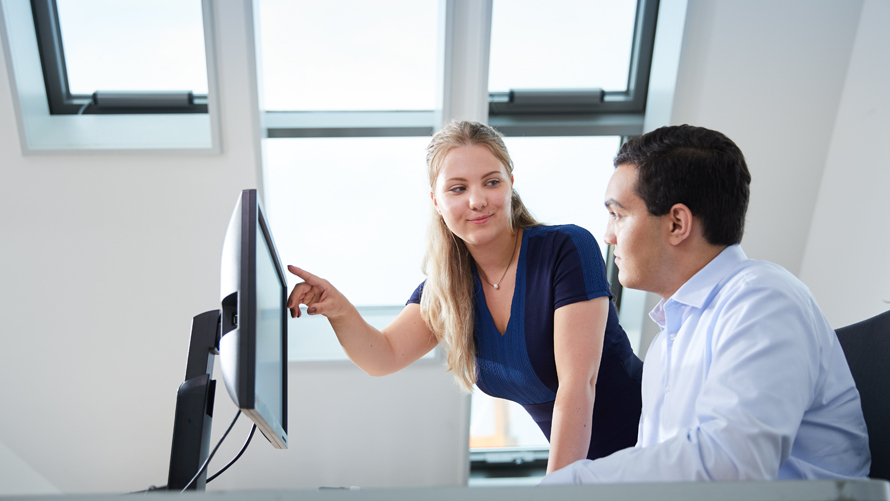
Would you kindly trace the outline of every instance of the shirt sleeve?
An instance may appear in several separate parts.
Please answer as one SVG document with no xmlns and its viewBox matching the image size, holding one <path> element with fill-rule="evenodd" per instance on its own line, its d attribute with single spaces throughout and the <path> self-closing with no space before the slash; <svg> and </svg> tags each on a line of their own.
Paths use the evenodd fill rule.
<svg viewBox="0 0 890 501">
<path fill-rule="evenodd" d="M 409 299 L 406 303 L 406 305 L 412 303 L 419 304 L 421 301 L 422 294 L 425 283 L 425 281 L 418 286 L 412 294 Z"/>
<path fill-rule="evenodd" d="M 775 480 L 782 463 L 788 459 L 804 413 L 816 396 L 817 380 L 821 379 L 822 347 L 817 335 L 821 328 L 813 324 L 819 321 L 811 310 L 801 307 L 801 297 L 794 297 L 796 290 L 785 291 L 765 286 L 745 287 L 741 293 L 728 296 L 714 307 L 723 309 L 711 326 L 707 325 L 708 347 L 704 366 L 690 365 L 689 371 L 706 371 L 695 404 L 695 425 L 660 443 L 621 450 L 603 459 L 579 461 L 545 477 L 541 484 L 642 481 Z M 671 363 L 684 363 L 681 353 Z"/>
<path fill-rule="evenodd" d="M 554 309 L 570 304 L 595 298 L 605 296 L 611 297 L 610 289 L 605 270 L 605 265 L 599 245 L 589 231 L 574 225 L 567 225 L 560 227 L 561 238 L 555 240 L 553 251 L 555 255 L 553 280 L 554 296 Z"/>
</svg>

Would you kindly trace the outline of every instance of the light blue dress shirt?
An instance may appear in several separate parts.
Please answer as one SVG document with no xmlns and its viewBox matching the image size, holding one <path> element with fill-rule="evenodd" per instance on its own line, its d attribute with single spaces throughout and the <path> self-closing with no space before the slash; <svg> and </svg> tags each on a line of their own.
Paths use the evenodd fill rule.
<svg viewBox="0 0 890 501">
<path fill-rule="evenodd" d="M 637 445 L 596 461 L 582 460 L 545 477 L 541 484 L 641 481 L 751 480 L 866 477 L 871 461 L 859 394 L 836 336 L 806 286 L 779 265 L 748 259 L 739 245 L 730 246 L 684 284 L 671 298 L 661 301 L 649 315 L 662 329 L 650 346 L 644 362 L 642 394 L 643 406 Z"/>
</svg>

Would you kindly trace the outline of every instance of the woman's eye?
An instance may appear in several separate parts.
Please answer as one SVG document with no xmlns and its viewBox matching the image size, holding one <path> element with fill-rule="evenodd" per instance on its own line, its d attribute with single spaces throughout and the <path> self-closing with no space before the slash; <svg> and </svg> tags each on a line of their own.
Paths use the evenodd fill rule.
<svg viewBox="0 0 890 501">
<path fill-rule="evenodd" d="M 491 186 L 496 186 L 500 184 L 500 180 L 498 179 L 493 179 L 489 181 L 488 182 L 487 184 Z"/>
<path fill-rule="evenodd" d="M 464 191 L 466 189 L 462 186 L 457 186 L 450 188 L 449 192 L 450 191 L 455 193 L 459 193 Z"/>
</svg>

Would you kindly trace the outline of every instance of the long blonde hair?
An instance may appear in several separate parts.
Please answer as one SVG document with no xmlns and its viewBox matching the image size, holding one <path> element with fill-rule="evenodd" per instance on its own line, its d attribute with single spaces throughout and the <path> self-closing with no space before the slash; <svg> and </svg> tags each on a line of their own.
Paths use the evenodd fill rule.
<svg viewBox="0 0 890 501">
<path fill-rule="evenodd" d="M 475 285 L 472 270 L 472 257 L 463 241 L 447 227 L 441 215 L 433 207 L 428 232 L 427 247 L 422 269 L 427 276 L 420 304 L 422 318 L 447 351 L 447 363 L 457 382 L 464 390 L 471 391 L 476 380 L 474 330 Z M 500 133 L 486 124 L 464 121 L 452 121 L 434 135 L 427 149 L 427 165 L 431 190 L 435 191 L 439 169 L 446 155 L 454 148 L 481 145 L 487 147 L 504 166 L 508 176 L 512 176 L 513 164 Z M 511 200 L 511 230 L 515 232 L 519 229 L 538 224 L 522 202 L 517 192 L 513 190 Z"/>
</svg>

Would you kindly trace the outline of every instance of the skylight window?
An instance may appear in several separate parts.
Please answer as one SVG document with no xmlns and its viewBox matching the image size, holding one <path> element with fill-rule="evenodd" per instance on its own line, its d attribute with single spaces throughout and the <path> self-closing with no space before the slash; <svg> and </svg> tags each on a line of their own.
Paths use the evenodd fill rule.
<svg viewBox="0 0 890 501">
<path fill-rule="evenodd" d="M 367 2 L 335 0 L 320 2 L 295 2 L 291 0 L 262 0 L 261 7 L 262 41 L 265 109 L 277 111 L 334 111 L 431 110 L 435 107 L 438 17 L 438 0 L 378 0 Z"/>
<path fill-rule="evenodd" d="M 623 91 L 627 89 L 637 4 L 636 0 L 563 0 L 544 2 L 537 0 L 496 0 L 493 5 L 489 90 L 494 91 L 507 91 L 511 89 L 555 89 L 599 88 L 610 91 Z"/>
<path fill-rule="evenodd" d="M 152 91 L 185 90 L 204 96 L 208 92 L 201 4 L 198 0 L 56 0 L 69 89 L 72 95 L 90 95 L 97 90 L 118 91 Z"/>
</svg>

